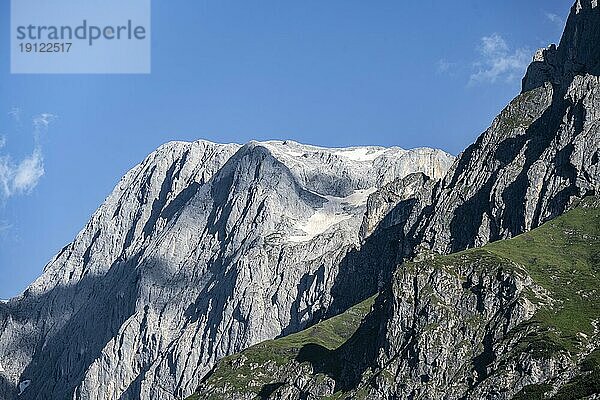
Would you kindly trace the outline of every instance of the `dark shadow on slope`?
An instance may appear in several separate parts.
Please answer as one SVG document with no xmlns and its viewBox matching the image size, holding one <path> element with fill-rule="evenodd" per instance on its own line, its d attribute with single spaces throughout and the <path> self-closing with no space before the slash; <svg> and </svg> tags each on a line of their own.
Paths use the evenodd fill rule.
<svg viewBox="0 0 600 400">
<path fill-rule="evenodd" d="M 387 215 L 379 226 L 365 241 L 360 249 L 350 251 L 340 263 L 339 272 L 332 287 L 331 294 L 333 299 L 332 304 L 327 313 L 327 317 L 339 314 L 350 307 L 363 301 L 376 293 L 389 281 L 394 270 L 401 261 L 406 251 L 407 244 L 411 238 L 406 238 L 404 232 L 405 226 L 417 203 L 415 199 L 403 200 Z M 393 223 L 389 223 L 388 219 L 393 219 Z"/>
<path fill-rule="evenodd" d="M 285 384 L 283 383 L 271 383 L 273 384 L 268 384 L 263 386 L 260 391 L 257 395 L 261 400 L 268 400 L 271 395 L 278 389 Z"/>
<path fill-rule="evenodd" d="M 33 338 L 31 345 L 36 345 L 31 363 L 24 370 L 20 380 L 32 380 L 31 385 L 20 398 L 27 399 L 48 399 L 71 398 L 76 387 L 81 381 L 88 368 L 101 354 L 102 350 L 110 340 L 116 336 L 120 327 L 133 314 L 137 295 L 137 274 L 132 272 L 135 266 L 127 262 L 114 263 L 105 276 L 98 277 L 86 276 L 75 286 L 58 287 L 38 297 L 26 293 L 23 299 L 16 307 L 29 310 L 36 309 L 40 333 L 40 338 Z M 52 315 L 54 303 L 63 303 L 66 307 L 70 302 L 72 313 L 61 328 L 50 336 L 45 336 L 45 332 L 52 327 L 45 326 L 44 315 Z"/>
<path fill-rule="evenodd" d="M 552 106 L 547 109 L 542 116 L 529 127 L 524 135 L 506 140 L 517 143 L 509 144 L 519 149 L 526 148 L 523 170 L 515 180 L 511 183 L 503 194 L 503 200 L 512 206 L 506 209 L 503 216 L 502 228 L 508 230 L 513 237 L 523 232 L 525 228 L 525 205 L 529 180 L 528 173 L 533 164 L 538 160 L 556 137 L 563 123 L 563 117 L 566 113 L 568 118 L 573 121 L 575 130 L 574 137 L 582 133 L 585 119 L 585 110 L 582 104 L 573 104 L 564 99 L 566 88 L 555 87 L 552 102 Z M 552 161 L 551 166 L 558 176 L 565 178 L 569 183 L 568 187 L 551 199 L 550 212 L 552 218 L 564 212 L 568 205 L 569 198 L 573 195 L 579 195 L 576 184 L 576 170 L 570 163 L 570 156 L 573 151 L 573 146 L 571 145 L 558 152 Z M 533 217 L 533 229 L 546 221 L 542 219 L 539 208 Z M 545 181 L 542 193 L 548 188 Z M 515 152 L 514 159 L 519 154 Z"/>
<path fill-rule="evenodd" d="M 18 391 L 15 386 L 10 383 L 4 376 L 0 375 L 0 395 L 2 400 L 6 400 L 14 398 L 16 398 Z"/>
<path fill-rule="evenodd" d="M 546 62 L 536 61 L 531 63 L 523 80 L 523 92 L 529 91 L 544 85 L 545 82 L 556 83 L 563 79 L 588 73 L 596 76 L 600 76 L 600 8 L 591 6 L 591 0 L 578 1 L 582 8 L 577 15 L 576 11 L 577 4 L 573 6 L 567 20 L 565 29 L 558 47 L 552 47 L 546 51 Z"/>
<path fill-rule="evenodd" d="M 290 315 L 291 319 L 287 327 L 284 328 L 282 332 L 278 337 L 282 337 L 298 331 L 303 328 L 302 320 L 308 320 L 314 323 L 318 322 L 323 316 L 322 311 L 309 316 L 305 315 L 310 311 L 308 310 L 301 311 L 300 308 L 302 299 L 304 295 L 310 288 L 314 286 L 318 287 L 324 285 L 325 275 L 325 266 L 321 265 L 313 274 L 308 273 L 303 276 L 297 286 L 297 294 L 296 298 L 292 304 Z"/>
<path fill-rule="evenodd" d="M 205 339 L 207 343 L 207 352 L 213 353 L 217 344 L 217 330 L 225 317 L 224 312 L 226 305 L 233 296 L 238 277 L 237 258 L 253 245 L 257 237 L 251 234 L 242 238 L 231 235 L 229 229 L 235 229 L 241 225 L 254 226 L 264 207 L 264 202 L 257 199 L 257 187 L 261 188 L 260 192 L 269 192 L 280 195 L 287 193 L 298 198 L 289 199 L 305 203 L 311 207 L 320 207 L 327 200 L 302 188 L 286 165 L 277 160 L 265 147 L 251 143 L 238 150 L 212 178 L 209 191 L 197 193 L 199 196 L 210 200 L 207 223 L 204 234 L 214 236 L 217 240 L 218 249 L 207 264 L 207 272 L 208 280 L 194 302 L 184 313 L 190 322 L 195 322 L 202 317 L 211 322 Z M 239 323 L 246 326 L 246 317 L 236 308 L 232 317 Z M 236 220 L 232 221 L 232 214 L 236 215 Z"/>
<path fill-rule="evenodd" d="M 531 64 L 523 81 L 523 93 L 540 87 L 549 81 L 553 86 L 553 97 L 551 106 L 543 113 L 541 117 L 532 123 L 523 135 L 507 139 L 501 143 L 495 155 L 496 159 L 504 165 L 512 163 L 524 148 L 525 158 L 522 171 L 502 195 L 504 203 L 509 205 L 501 216 L 491 222 L 490 232 L 491 240 L 499 240 L 499 231 L 506 231 L 512 236 L 522 233 L 525 228 L 525 205 L 529 179 L 527 175 L 533 165 L 549 146 L 561 128 L 562 120 L 565 115 L 573 122 L 576 136 L 583 131 L 583 124 L 586 118 L 584 104 L 573 104 L 565 99 L 566 91 L 575 76 L 588 74 L 600 76 L 600 7 L 592 8 L 590 0 L 581 1 L 582 8 L 577 15 L 573 7 L 559 46 L 550 47 L 545 53 L 546 61 L 536 61 Z M 454 252 L 475 246 L 474 239 L 478 233 L 482 215 L 486 214 L 491 218 L 490 194 L 495 183 L 495 175 L 470 199 L 457 208 L 450 227 L 453 239 L 450 250 Z M 542 216 L 539 207 L 533 216 L 533 228 L 565 211 L 571 197 L 589 194 L 579 192 L 576 186 L 576 169 L 568 162 L 574 147 L 566 146 L 551 162 L 557 175 L 566 179 L 571 184 L 551 199 L 548 205 L 551 216 Z M 450 185 L 451 188 L 462 173 L 468 169 L 474 150 L 481 147 L 482 134 L 475 144 L 469 147 L 459 159 L 457 168 Z M 545 184 L 542 193 L 548 188 Z"/>
<path fill-rule="evenodd" d="M 178 194 L 161 212 L 160 217 L 170 221 L 177 213 L 181 211 L 184 207 L 198 192 L 202 186 L 201 183 L 193 182 Z"/>
<path fill-rule="evenodd" d="M 483 220 L 483 214 L 491 215 L 491 206 L 489 200 L 490 193 L 497 179 L 498 174 L 496 171 L 487 181 L 477 193 L 467 200 L 454 211 L 454 215 L 450 223 L 451 239 L 451 252 L 460 251 L 474 246 L 476 237 Z M 490 228 L 490 236 L 493 238 L 498 236 L 498 228 L 495 221 L 490 221 L 492 225 Z"/>
<path fill-rule="evenodd" d="M 377 338 L 385 336 L 385 325 L 384 321 L 386 317 L 384 299 L 384 295 L 378 297 L 371 312 L 364 318 L 356 332 L 343 344 L 335 350 L 330 350 L 320 345 L 312 343 L 304 345 L 300 350 L 296 358 L 297 363 L 309 362 L 315 374 L 324 374 L 335 380 L 335 391 L 348 391 L 357 388 L 365 371 L 374 363 L 377 356 L 378 344 Z"/>
<path fill-rule="evenodd" d="M 500 216 L 492 218 L 490 199 L 492 191 L 497 180 L 498 171 L 494 172 L 488 180 L 478 191 L 455 210 L 450 226 L 452 240 L 451 245 L 451 252 L 460 251 L 474 246 L 484 213 L 490 218 L 490 241 L 501 239 L 500 232 L 506 232 L 512 237 L 524 232 L 526 227 L 526 214 L 525 205 L 527 200 L 531 168 L 551 145 L 561 129 L 565 114 L 575 127 L 574 137 L 582 133 L 586 116 L 583 104 L 574 104 L 564 99 L 568 85 L 554 87 L 552 103 L 526 130 L 524 134 L 506 139 L 499 145 L 494 157 L 504 166 L 516 161 L 517 157 L 523 153 L 524 159 L 520 173 L 507 187 L 502 194 L 503 203 L 508 205 Z M 575 148 L 569 144 L 557 153 L 548 166 L 559 176 L 569 182 L 568 187 L 551 198 L 548 207 L 550 217 L 542 216 L 539 205 L 533 216 L 533 229 L 547 220 L 563 213 L 568 206 L 571 196 L 580 196 L 576 181 L 576 169 L 570 162 L 570 157 Z M 547 181 L 542 188 L 542 195 L 547 191 Z"/>
<path fill-rule="evenodd" d="M 168 195 L 171 192 L 172 188 L 175 170 L 179 164 L 173 163 L 168 170 L 163 181 L 160 189 L 158 198 L 154 199 L 152 206 L 151 214 L 143 228 L 143 233 L 144 239 L 150 236 L 153 232 L 156 224 L 161 214 L 161 210 L 165 209 Z M 184 161 L 187 157 L 188 151 L 182 156 Z"/>
</svg>

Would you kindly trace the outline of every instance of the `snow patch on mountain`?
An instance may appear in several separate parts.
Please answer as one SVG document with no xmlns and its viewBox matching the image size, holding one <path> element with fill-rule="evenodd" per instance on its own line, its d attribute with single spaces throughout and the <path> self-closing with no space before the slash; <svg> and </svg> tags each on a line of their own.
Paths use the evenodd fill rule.
<svg viewBox="0 0 600 400">
<path fill-rule="evenodd" d="M 344 157 L 354 161 L 363 162 L 371 162 L 382 156 L 387 150 L 382 148 L 364 147 L 359 148 L 355 148 L 345 149 L 340 151 L 336 151 L 334 154 Z"/>
<path fill-rule="evenodd" d="M 444 176 L 455 157 L 435 149 L 366 148 L 331 149 L 285 141 L 253 142 L 244 145 L 201 142 L 172 142 L 165 144 L 125 175 L 82 231 L 46 267 L 42 276 L 8 306 L 0 307 L 0 357 L 16 396 L 21 378 L 27 377 L 30 384 L 18 399 L 58 398 L 107 399 L 175 400 L 192 394 L 217 360 L 259 342 L 299 330 L 331 306 L 339 264 L 349 250 L 361 245 L 359 232 L 369 195 L 391 182 L 419 171 L 433 178 Z M 3 400 L 17 400 L 14 395 Z"/>
<path fill-rule="evenodd" d="M 307 219 L 296 224 L 295 228 L 303 232 L 303 235 L 294 235 L 289 237 L 289 241 L 299 243 L 309 241 L 317 236 L 326 232 L 336 225 L 357 215 L 357 213 L 354 209 L 358 207 L 363 207 L 366 205 L 369 195 L 377 191 L 376 186 L 368 189 L 354 191 L 351 195 L 344 197 L 328 196 L 324 196 L 327 200 L 322 209 L 318 210 Z"/>
</svg>

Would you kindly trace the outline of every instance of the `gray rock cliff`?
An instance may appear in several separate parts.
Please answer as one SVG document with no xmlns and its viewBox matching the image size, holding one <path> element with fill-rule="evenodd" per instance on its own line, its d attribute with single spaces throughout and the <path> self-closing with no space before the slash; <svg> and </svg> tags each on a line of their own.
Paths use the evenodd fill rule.
<svg viewBox="0 0 600 400">
<path fill-rule="evenodd" d="M 297 355 L 274 369 L 254 387 L 267 392 L 261 399 L 315 399 L 323 397 L 369 399 L 564 399 L 597 398 L 600 394 L 600 349 L 597 269 L 600 245 L 599 215 L 600 169 L 600 10 L 597 0 L 577 0 L 571 11 L 560 46 L 552 46 L 537 53 L 523 81 L 523 90 L 495 119 L 489 129 L 460 155 L 441 182 L 429 182 L 416 176 L 404 178 L 405 184 L 418 186 L 416 194 L 405 193 L 401 181 L 393 181 L 369 197 L 369 206 L 360 230 L 368 236 L 355 259 L 375 259 L 378 267 L 364 263 L 368 268 L 356 269 L 343 285 L 350 294 L 359 291 L 352 281 L 367 282 L 376 270 L 389 272 L 375 305 L 352 336 L 334 349 L 322 349 L 323 336 L 305 340 Z M 244 364 L 263 368 L 251 350 L 220 365 L 198 393 L 199 398 L 216 393 L 234 394 L 231 398 L 255 398 L 248 389 L 229 387 L 226 378 L 236 376 L 229 366 L 240 357 L 248 357 Z"/>
<path fill-rule="evenodd" d="M 43 274 L 20 296 L 0 306 L 0 375 L 4 399 L 176 399 L 190 395 L 218 359 L 259 342 L 298 331 L 327 313 L 333 302 L 333 288 L 346 253 L 360 247 L 359 232 L 369 195 L 396 179 L 418 172 L 439 180 L 453 162 L 453 157 L 438 150 L 366 147 L 342 149 L 327 149 L 290 142 L 253 142 L 246 145 L 222 145 L 201 141 L 193 143 L 168 143 L 126 174 L 74 241 L 63 249 L 46 267 Z M 336 300 L 336 307 L 344 308 L 344 300 Z M 370 289 L 372 295 L 377 288 L 375 282 Z"/>
<path fill-rule="evenodd" d="M 448 253 L 482 245 L 491 241 L 509 238 L 534 228 L 564 212 L 574 200 L 583 196 L 597 194 L 600 190 L 600 69 L 600 8 L 595 1 L 581 0 L 574 5 L 559 47 L 552 47 L 537 54 L 524 80 L 523 91 L 497 117 L 490 128 L 462 153 L 434 193 L 434 202 L 431 208 L 419 210 L 418 223 L 411 228 L 415 239 L 405 247 L 411 250 L 420 245 L 442 253 Z"/>
</svg>

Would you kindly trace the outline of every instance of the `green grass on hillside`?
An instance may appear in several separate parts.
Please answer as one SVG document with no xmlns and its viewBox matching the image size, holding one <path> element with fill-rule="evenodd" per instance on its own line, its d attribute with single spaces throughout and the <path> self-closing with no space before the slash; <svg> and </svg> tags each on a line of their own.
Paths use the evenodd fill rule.
<svg viewBox="0 0 600 400">
<path fill-rule="evenodd" d="M 375 295 L 343 313 L 315 325 L 303 331 L 281 338 L 267 341 L 251 347 L 239 354 L 226 357 L 219 362 L 214 372 L 208 379 L 212 386 L 226 385 L 231 389 L 258 394 L 264 386 L 273 383 L 273 377 L 270 371 L 271 367 L 281 366 L 288 363 L 297 358 L 301 350 L 311 346 L 325 350 L 322 354 L 315 354 L 311 356 L 326 358 L 329 354 L 326 350 L 335 350 L 349 339 L 356 331 L 362 320 L 369 312 L 374 302 Z M 188 400 L 199 400 L 199 396 L 195 395 Z"/>
<path fill-rule="evenodd" d="M 480 248 L 445 256 L 437 256 L 428 262 L 451 273 L 456 273 L 455 265 L 476 262 L 483 269 L 496 270 L 500 267 L 511 266 L 527 273 L 540 287 L 545 288 L 550 299 L 541 299 L 531 290 L 526 291 L 529 299 L 540 306 L 533 318 L 515 329 L 525 329 L 529 333 L 518 343 L 515 353 L 526 352 L 535 357 L 545 357 L 559 351 L 570 355 L 580 367 L 581 373 L 565 384 L 557 393 L 553 400 L 569 400 L 600 392 L 600 350 L 587 354 L 598 341 L 595 323 L 600 327 L 600 198 L 587 198 L 576 208 L 532 231 L 512 239 L 493 243 Z M 220 361 L 215 371 L 208 379 L 212 386 L 220 386 L 246 393 L 259 393 L 263 387 L 274 383 L 271 371 L 298 358 L 300 351 L 308 345 L 321 349 L 322 354 L 313 354 L 312 357 L 331 357 L 330 352 L 345 343 L 356 331 L 361 321 L 371 308 L 375 298 L 371 298 L 344 313 L 296 334 L 256 345 L 239 354 L 228 357 Z M 543 384 L 527 386 L 514 399 L 542 399 L 552 386 Z M 405 263 L 404 269 L 416 268 L 416 263 Z M 335 398 L 344 395 L 337 392 Z"/>
<path fill-rule="evenodd" d="M 549 307 L 543 307 L 528 324 L 537 324 L 551 346 L 577 353 L 587 344 L 594 332 L 593 322 L 600 319 L 600 208 L 591 206 L 597 199 L 584 199 L 584 206 L 578 207 L 532 231 L 511 240 L 497 242 L 484 247 L 489 251 L 501 257 L 510 259 L 523 266 L 534 281 L 548 291 L 551 298 L 557 302 Z"/>
</svg>

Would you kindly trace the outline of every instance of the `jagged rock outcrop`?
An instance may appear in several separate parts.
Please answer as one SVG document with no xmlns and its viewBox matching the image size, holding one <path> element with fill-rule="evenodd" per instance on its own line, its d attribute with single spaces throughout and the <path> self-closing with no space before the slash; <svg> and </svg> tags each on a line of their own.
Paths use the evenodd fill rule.
<svg viewBox="0 0 600 400">
<path fill-rule="evenodd" d="M 599 204 L 596 197 L 600 192 L 600 6 L 596 0 L 577 0 L 571 11 L 561 43 L 537 53 L 523 81 L 523 91 L 497 117 L 490 128 L 461 154 L 444 179 L 433 187 L 421 181 L 419 195 L 406 196 L 392 183 L 371 197 L 361 232 L 373 232 L 361 249 L 363 261 L 374 255 L 368 243 L 388 241 L 396 251 L 383 252 L 397 267 L 369 315 L 351 338 L 329 353 L 315 346 L 319 338 L 303 343 L 322 357 L 296 357 L 270 372 L 269 378 L 252 386 L 265 391 L 253 393 L 263 399 L 317 399 L 325 391 L 334 398 L 381 399 L 563 399 L 596 398 L 600 393 L 600 343 L 597 268 L 600 245 Z M 200 387 L 199 397 L 226 389 L 226 381 L 210 378 Z M 354 280 L 369 281 L 375 268 L 354 269 Z M 227 365 L 220 365 L 212 376 L 227 377 Z M 234 398 L 244 398 L 252 389 L 232 391 Z M 351 294 L 358 290 L 348 278 L 343 285 Z M 576 211 L 564 212 L 583 198 L 587 198 Z M 245 364 L 263 366 L 255 358 L 249 358 Z M 386 263 L 380 270 L 393 271 Z"/>
<path fill-rule="evenodd" d="M 247 399 L 286 400 L 327 398 L 336 399 L 445 399 L 450 400 L 507 399 L 581 399 L 600 394 L 600 312 L 596 263 L 600 254 L 600 198 L 594 197 L 585 199 L 572 210 L 552 221 L 524 235 L 448 256 L 430 254 L 412 262 L 407 262 L 395 272 L 390 284 L 378 297 L 371 310 L 358 326 L 355 315 L 364 316 L 372 299 L 298 334 L 257 345 L 221 361 L 200 387 L 194 399 Z M 331 332 L 342 332 L 342 341 Z"/>
<path fill-rule="evenodd" d="M 378 356 L 362 384 L 369 389 L 368 399 L 391 398 L 498 399 L 537 398 L 579 398 L 574 393 L 588 395 L 600 393 L 600 365 L 595 361 L 600 349 L 600 332 L 597 324 L 600 318 L 600 310 L 595 302 L 597 279 L 593 270 L 600 243 L 600 203 L 597 198 L 586 198 L 579 207 L 527 234 L 514 239 L 445 257 L 433 256 L 405 264 L 396 272 L 390 288 L 378 299 L 386 316 L 380 326 Z M 570 392 L 572 397 L 560 397 Z"/>
<path fill-rule="evenodd" d="M 419 171 L 439 180 L 454 160 L 444 152 L 427 149 L 412 150 L 373 148 L 326 149 L 289 142 L 275 142 L 222 145 L 202 141 L 193 143 L 167 143 L 127 174 L 77 237 L 46 266 L 44 273 L 20 296 L 0 306 L 0 383 L 3 387 L 3 400 L 19 399 L 178 399 L 191 394 L 216 360 L 261 341 L 297 331 L 329 311 L 340 266 L 349 251 L 361 246 L 358 233 L 369 195 L 394 180 Z M 373 294 L 378 287 L 374 282 L 372 287 L 362 286 Z"/>
<path fill-rule="evenodd" d="M 600 8 L 595 0 L 578 0 L 573 8 L 559 47 L 551 47 L 537 55 L 524 80 L 523 91 L 494 121 L 491 127 L 472 145 L 462 153 L 436 191 L 434 206 L 421 212 L 419 226 L 412 228 L 417 238 L 412 245 L 423 244 L 443 254 L 482 245 L 488 242 L 512 237 L 535 227 L 563 213 L 575 199 L 600 192 L 600 85 Z"/>
<path fill-rule="evenodd" d="M 532 63 L 528 68 L 527 73 L 523 80 L 523 92 L 532 90 L 549 82 L 559 86 L 569 81 L 576 75 L 600 75 L 600 61 L 598 57 L 598 44 L 600 40 L 600 13 L 597 0 L 577 0 L 572 8 L 559 46 L 552 45 L 545 49 L 538 50 Z"/>
<path fill-rule="evenodd" d="M 369 196 L 367 204 L 367 209 L 361 227 L 360 234 L 362 238 L 366 238 L 378 229 L 383 229 L 402 224 L 409 226 L 413 225 L 418 221 L 404 221 L 402 216 L 397 213 L 405 211 L 410 207 L 418 210 L 422 210 L 431 203 L 432 192 L 436 181 L 421 173 L 416 174 L 412 174 L 404 178 L 395 180 Z M 400 202 L 405 202 L 410 203 L 399 206 Z"/>
</svg>

